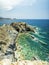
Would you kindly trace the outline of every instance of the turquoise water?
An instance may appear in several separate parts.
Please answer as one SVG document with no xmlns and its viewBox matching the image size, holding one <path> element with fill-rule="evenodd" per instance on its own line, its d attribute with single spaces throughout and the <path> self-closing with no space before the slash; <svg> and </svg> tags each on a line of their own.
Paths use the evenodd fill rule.
<svg viewBox="0 0 49 65">
<path fill-rule="evenodd" d="M 33 52 L 36 54 L 38 53 L 38 56 L 40 56 L 41 59 L 48 60 L 49 61 L 49 20 L 47 19 L 47 20 L 46 19 L 44 20 L 41 19 L 41 20 L 40 19 L 39 20 L 37 19 L 37 20 L 33 20 L 33 19 L 17 19 L 18 20 L 14 19 L 14 20 L 7 20 L 8 19 L 0 20 L 0 25 L 2 25 L 2 24 L 9 24 L 13 22 L 20 22 L 21 21 L 21 22 L 26 22 L 28 24 L 32 25 L 32 26 L 35 26 L 38 27 L 38 33 L 37 34 L 34 34 L 34 33 L 30 32 L 30 35 L 34 35 L 34 37 L 38 39 L 38 42 L 37 41 L 32 40 L 28 37 L 25 38 L 26 41 L 25 42 L 23 41 L 22 42 L 25 43 L 27 41 L 28 45 L 30 46 L 31 49 L 34 49 L 34 51 Z M 37 49 L 37 51 L 35 51 Z M 34 43 L 32 44 L 32 43 Z M 39 51 L 37 52 L 37 51 Z M 33 54 L 31 53 L 31 54 Z M 28 48 L 29 48 L 29 47 Z M 24 48 L 25 49 L 25 48 Z M 29 55 L 28 55 L 29 56 Z M 29 57 L 28 57 L 29 58 Z"/>
<path fill-rule="evenodd" d="M 22 48 L 20 52 L 24 54 L 22 55 L 21 53 L 21 55 L 25 57 L 26 60 L 30 60 L 31 59 L 32 61 L 33 57 L 34 57 L 39 60 L 44 60 L 49 61 L 49 60 L 48 56 L 49 52 L 48 48 L 42 45 L 46 45 L 48 44 L 44 44 L 43 41 L 44 40 L 38 39 L 42 37 L 39 37 L 39 38 L 37 36 L 38 40 L 38 41 L 32 39 L 31 35 L 34 35 L 33 32 L 30 32 L 29 35 L 25 34 L 23 34 L 18 38 L 18 42 L 21 46 Z M 42 43 L 39 42 L 39 40 L 42 41 Z M 35 37 L 36 37 L 36 36 L 35 35 Z"/>
</svg>

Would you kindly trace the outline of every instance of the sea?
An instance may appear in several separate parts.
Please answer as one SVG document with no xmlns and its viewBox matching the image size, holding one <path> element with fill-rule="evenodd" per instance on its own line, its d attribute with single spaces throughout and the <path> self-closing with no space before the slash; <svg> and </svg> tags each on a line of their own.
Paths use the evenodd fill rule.
<svg viewBox="0 0 49 65">
<path fill-rule="evenodd" d="M 34 34 L 35 38 L 36 37 L 45 43 L 47 44 L 42 44 L 42 45 L 47 51 L 48 56 L 47 60 L 49 61 L 49 19 L 0 19 L 0 26 L 4 24 L 11 24 L 13 22 L 25 22 L 30 25 L 37 27 L 38 29 L 39 30 L 37 35 Z"/>
</svg>

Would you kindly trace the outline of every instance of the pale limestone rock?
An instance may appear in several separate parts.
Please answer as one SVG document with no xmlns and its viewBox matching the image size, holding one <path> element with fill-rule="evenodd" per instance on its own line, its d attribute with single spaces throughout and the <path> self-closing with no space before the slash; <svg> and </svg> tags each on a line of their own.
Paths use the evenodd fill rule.
<svg viewBox="0 0 49 65">
<path fill-rule="evenodd" d="M 11 62 L 11 60 L 7 59 L 2 59 L 4 60 L 0 61 L 0 65 L 49 65 L 49 63 L 47 61 L 35 60 L 35 61 L 23 60 L 15 62 Z"/>
<path fill-rule="evenodd" d="M 17 36 L 18 35 L 18 32 L 12 26 L 4 24 L 3 26 L 0 26 L 0 51 L 1 53 L 0 53 L 0 60 L 2 60 L 5 57 L 7 58 L 7 56 L 10 58 L 11 54 L 10 53 L 14 53 L 14 50 L 15 50 L 16 46 L 15 46 L 15 39 Z M 5 52 L 7 55 L 5 56 Z M 8 54 L 10 54 L 10 56 Z M 9 52 L 11 52 L 9 53 Z"/>
</svg>

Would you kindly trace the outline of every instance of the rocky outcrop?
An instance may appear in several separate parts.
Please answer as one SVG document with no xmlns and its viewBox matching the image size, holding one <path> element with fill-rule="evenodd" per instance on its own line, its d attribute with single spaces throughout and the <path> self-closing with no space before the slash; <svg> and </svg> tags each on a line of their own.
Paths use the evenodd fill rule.
<svg viewBox="0 0 49 65">
<path fill-rule="evenodd" d="M 9 56 L 13 56 L 14 52 L 16 48 L 15 41 L 16 36 L 17 38 L 18 33 L 12 26 L 8 25 L 4 25 L 0 27 L 0 60 L 7 57 L 10 58 L 12 58 Z"/>
<path fill-rule="evenodd" d="M 6 25 L 5 23 L 3 26 L 0 26 L 0 60 L 2 60 L 6 58 L 9 59 L 13 61 L 17 60 L 18 57 L 20 58 L 19 56 L 20 54 L 19 53 L 18 54 L 17 53 L 15 54 L 15 50 L 17 52 L 18 50 L 17 49 L 19 49 L 20 52 L 21 46 L 18 45 L 18 46 L 16 46 L 17 45 L 17 42 L 15 41 L 17 38 L 19 34 L 19 33 L 24 33 L 24 32 L 32 31 L 33 33 L 36 33 L 36 30 L 37 30 L 36 27 L 33 27 L 25 23 L 25 22 L 16 22 L 16 23 L 11 23 L 10 25 Z M 17 55 L 15 56 L 15 55 Z M 16 56 L 17 56 L 17 57 Z M 15 58 L 16 57 L 16 58 Z M 35 59 L 35 58 L 34 59 Z"/>
<path fill-rule="evenodd" d="M 31 31 L 35 33 L 36 29 L 36 27 L 31 26 L 27 24 L 24 22 L 14 22 L 16 23 L 11 23 L 12 28 L 13 27 L 19 32 Z"/>
</svg>

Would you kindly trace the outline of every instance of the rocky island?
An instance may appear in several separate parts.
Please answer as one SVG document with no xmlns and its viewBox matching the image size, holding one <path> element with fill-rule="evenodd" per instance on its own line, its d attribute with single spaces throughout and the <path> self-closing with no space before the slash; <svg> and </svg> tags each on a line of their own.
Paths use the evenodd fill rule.
<svg viewBox="0 0 49 65">
<path fill-rule="evenodd" d="M 44 53 L 42 52 L 40 47 L 37 48 L 38 45 L 40 46 L 41 44 L 40 43 L 42 43 L 44 44 L 42 41 L 38 41 L 39 40 L 34 37 L 34 35 L 31 35 L 31 34 L 37 34 L 37 31 L 38 31 L 37 27 L 31 26 L 27 24 L 25 22 L 15 22 L 10 24 L 4 24 L 4 25 L 0 26 L 0 65 L 49 65 L 49 64 L 44 57 L 48 55 L 46 54 L 45 56 L 43 55 Z M 37 41 L 37 42 L 40 42 L 38 45 L 36 44 L 36 45 L 32 42 Z M 38 57 L 38 53 L 40 55 L 40 52 L 42 53 L 41 55 L 43 58 L 40 57 Z M 37 52 L 37 50 L 39 50 L 40 49 L 40 52 L 39 53 Z M 35 50 L 33 46 L 35 46 Z M 31 43 L 33 43 L 32 46 Z M 32 51 L 34 49 L 34 51 Z M 45 50 L 45 47 L 44 50 Z M 36 52 L 33 52 L 36 51 Z M 36 53 L 34 54 L 34 53 Z M 27 40 L 27 41 L 26 41 Z M 37 46 L 36 46 L 37 45 Z M 43 47 L 42 47 L 43 48 Z M 44 59 L 43 59 L 44 58 Z M 41 60 L 42 60 L 42 61 Z M 7 61 L 8 61 L 8 62 Z M 7 62 L 7 63 L 6 62 Z"/>
</svg>

